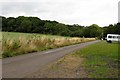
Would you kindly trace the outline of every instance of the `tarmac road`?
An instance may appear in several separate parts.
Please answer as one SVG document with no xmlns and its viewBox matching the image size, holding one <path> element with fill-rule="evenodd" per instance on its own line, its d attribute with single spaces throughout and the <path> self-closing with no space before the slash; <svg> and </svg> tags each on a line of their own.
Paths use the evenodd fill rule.
<svg viewBox="0 0 120 80">
<path fill-rule="evenodd" d="M 79 44 L 68 46 L 63 47 L 55 49 L 47 50 L 45 51 L 32 53 L 18 56 L 9 58 L 6 58 L 2 60 L 2 77 L 5 78 L 24 78 L 25 76 L 37 71 L 38 70 L 43 67 L 47 64 L 60 58 L 72 52 L 80 49 L 84 47 L 89 45 L 94 44 L 100 41 L 101 40 L 95 40 L 97 41 L 93 41 Z"/>
</svg>

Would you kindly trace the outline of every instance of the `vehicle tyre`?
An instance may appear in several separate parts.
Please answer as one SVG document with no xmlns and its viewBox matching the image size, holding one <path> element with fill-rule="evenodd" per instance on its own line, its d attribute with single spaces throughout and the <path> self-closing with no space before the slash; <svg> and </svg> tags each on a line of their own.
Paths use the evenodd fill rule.
<svg viewBox="0 0 120 80">
<path fill-rule="evenodd" d="M 106 41 L 109 43 L 112 43 L 111 39 L 110 41 Z"/>
</svg>

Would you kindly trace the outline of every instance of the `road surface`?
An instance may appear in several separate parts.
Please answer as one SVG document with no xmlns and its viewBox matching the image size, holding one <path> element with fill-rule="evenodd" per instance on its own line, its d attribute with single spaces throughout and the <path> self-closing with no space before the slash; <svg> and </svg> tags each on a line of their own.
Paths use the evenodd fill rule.
<svg viewBox="0 0 120 80">
<path fill-rule="evenodd" d="M 66 55 L 67 54 L 80 49 L 91 44 L 93 44 L 99 42 L 99 40 L 95 41 L 93 41 L 79 44 L 68 46 L 55 49 L 47 50 L 48 51 L 37 52 L 29 54 L 22 55 L 14 57 L 8 58 L 3 59 L 2 62 L 2 71 L 3 69 L 2 76 L 4 78 L 24 78 L 25 76 L 37 71 L 38 70 L 43 67 L 47 64 L 60 58 Z"/>
</svg>

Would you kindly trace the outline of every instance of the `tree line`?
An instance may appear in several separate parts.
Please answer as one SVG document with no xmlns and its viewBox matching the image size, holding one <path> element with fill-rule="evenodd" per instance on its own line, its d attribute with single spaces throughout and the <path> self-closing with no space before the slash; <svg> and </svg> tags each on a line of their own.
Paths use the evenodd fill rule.
<svg viewBox="0 0 120 80">
<path fill-rule="evenodd" d="M 44 20 L 39 19 L 41 18 L 35 17 L 29 17 L 21 16 L 14 18 L 15 17 L 11 17 L 5 18 L 7 17 L 0 16 L 0 17 L 2 20 L 2 31 L 11 32 L 16 32 L 31 33 L 49 34 L 56 35 L 66 36 L 77 37 L 100 37 L 98 38 L 102 37 L 102 32 L 104 37 L 109 33 L 116 34 L 120 34 L 120 23 L 115 24 L 111 24 L 108 26 L 101 27 L 96 24 L 93 24 L 89 26 L 83 26 L 76 24 L 72 25 L 68 25 L 61 23 L 60 23 L 56 21 Z"/>
</svg>

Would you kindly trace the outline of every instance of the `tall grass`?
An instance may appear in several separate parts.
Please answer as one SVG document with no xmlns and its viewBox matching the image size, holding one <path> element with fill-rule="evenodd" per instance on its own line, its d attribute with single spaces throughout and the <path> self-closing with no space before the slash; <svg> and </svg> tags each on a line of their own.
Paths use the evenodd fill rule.
<svg viewBox="0 0 120 80">
<path fill-rule="evenodd" d="M 95 38 L 83 38 L 73 37 L 75 38 L 67 37 L 56 36 L 52 37 L 54 36 L 50 36 L 42 35 L 43 36 L 36 34 L 29 34 L 29 37 L 28 34 L 23 34 L 22 32 L 20 36 L 20 33 L 7 33 L 3 33 L 3 38 L 2 42 L 3 44 L 2 48 L 3 52 L 3 58 L 8 57 L 16 56 L 17 55 L 29 53 L 34 52 L 40 51 L 44 50 L 49 49 L 60 47 L 73 44 L 81 43 L 83 42 L 95 40 Z M 16 36 L 16 37 L 14 37 L 14 35 Z M 18 34 L 18 36 L 17 36 L 16 35 Z M 9 37 L 10 36 L 12 37 Z"/>
</svg>

